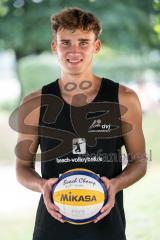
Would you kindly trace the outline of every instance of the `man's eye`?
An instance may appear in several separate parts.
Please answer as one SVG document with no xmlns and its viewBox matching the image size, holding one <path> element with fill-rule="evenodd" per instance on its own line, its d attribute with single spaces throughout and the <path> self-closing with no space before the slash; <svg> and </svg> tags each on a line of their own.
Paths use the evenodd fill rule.
<svg viewBox="0 0 160 240">
<path fill-rule="evenodd" d="M 62 45 L 67 46 L 69 45 L 69 42 L 62 42 Z"/>
<path fill-rule="evenodd" d="M 87 46 L 88 44 L 88 42 L 81 42 L 81 46 Z"/>
</svg>

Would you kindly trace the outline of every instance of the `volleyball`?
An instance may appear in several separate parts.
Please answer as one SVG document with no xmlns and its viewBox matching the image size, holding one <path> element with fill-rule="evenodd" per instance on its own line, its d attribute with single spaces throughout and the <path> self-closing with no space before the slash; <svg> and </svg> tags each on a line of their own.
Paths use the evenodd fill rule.
<svg viewBox="0 0 160 240">
<path fill-rule="evenodd" d="M 100 213 L 101 208 L 106 204 L 108 197 L 108 193 L 106 187 L 101 179 L 96 173 L 84 168 L 75 168 L 77 169 L 72 169 L 64 173 L 59 177 L 57 182 L 53 185 L 52 192 L 52 199 L 54 204 L 59 207 L 59 208 L 64 220 L 70 223 L 75 224 L 84 224 L 92 222 Z"/>
</svg>

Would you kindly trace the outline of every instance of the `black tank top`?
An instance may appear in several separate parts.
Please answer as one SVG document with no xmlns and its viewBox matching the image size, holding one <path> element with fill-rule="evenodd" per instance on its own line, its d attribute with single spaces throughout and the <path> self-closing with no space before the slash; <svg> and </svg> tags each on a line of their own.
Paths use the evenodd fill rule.
<svg viewBox="0 0 160 240">
<path fill-rule="evenodd" d="M 41 167 L 42 177 L 46 179 L 57 177 L 62 173 L 70 169 L 77 168 L 85 168 L 95 172 L 101 176 L 105 176 L 110 179 L 119 175 L 122 171 L 121 148 L 124 143 L 121 133 L 121 128 L 120 111 L 118 97 L 119 84 L 107 78 L 102 78 L 101 84 L 98 93 L 92 102 L 84 106 L 78 107 L 70 105 L 62 98 L 58 81 L 53 82 L 42 87 L 41 105 L 39 123 L 39 141 L 41 152 Z M 123 204 L 123 191 L 116 193 L 116 200 L 115 205 L 107 216 L 98 222 L 81 225 L 74 225 L 66 222 L 61 223 L 50 216 L 45 206 L 42 194 L 40 199 L 37 211 L 33 236 L 33 240 L 109 240 L 125 240 L 125 218 Z"/>
</svg>

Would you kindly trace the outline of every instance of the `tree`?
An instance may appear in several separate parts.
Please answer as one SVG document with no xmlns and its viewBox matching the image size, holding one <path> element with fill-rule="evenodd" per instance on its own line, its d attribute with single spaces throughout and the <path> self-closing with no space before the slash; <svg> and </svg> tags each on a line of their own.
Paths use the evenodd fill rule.
<svg viewBox="0 0 160 240">
<path fill-rule="evenodd" d="M 156 23 L 154 27 L 155 32 L 156 32 L 159 39 L 160 39 L 160 0 L 155 0 L 154 3 L 154 7 L 157 13 L 156 16 Z"/>
<path fill-rule="evenodd" d="M 102 1 L 94 0 L 82 0 L 76 3 L 76 6 L 86 10 L 91 11 L 96 14 L 98 18 L 102 21 L 103 29 L 103 34 L 101 37 L 102 41 L 110 47 L 117 49 L 134 50 L 142 51 L 145 49 L 160 48 L 160 45 L 156 37 L 156 33 L 153 31 L 152 16 L 154 16 L 155 12 L 153 8 L 153 0 L 147 0 L 143 1 L 135 0 L 100 0 Z M 0 0 L 0 12 L 4 12 L 1 14 L 0 41 L 0 49 L 12 48 L 15 49 L 16 55 L 18 59 L 26 55 L 33 53 L 39 53 L 45 50 L 50 51 L 50 45 L 52 37 L 50 22 L 50 16 L 65 7 L 75 6 L 75 1 L 70 0 L 61 0 L 57 1 L 51 0 L 34 0 L 30 1 L 18 0 L 12 1 Z"/>
<path fill-rule="evenodd" d="M 7 4 L 8 0 L 0 0 L 0 17 L 2 17 L 6 15 L 8 11 L 8 8 L 6 4 Z"/>
</svg>

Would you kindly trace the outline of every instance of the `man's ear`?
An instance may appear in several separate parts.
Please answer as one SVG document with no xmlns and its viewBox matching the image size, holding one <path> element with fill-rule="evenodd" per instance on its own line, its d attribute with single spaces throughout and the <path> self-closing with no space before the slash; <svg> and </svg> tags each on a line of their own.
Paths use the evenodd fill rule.
<svg viewBox="0 0 160 240">
<path fill-rule="evenodd" d="M 98 53 L 100 51 L 101 47 L 101 42 L 98 38 L 95 43 L 95 49 L 94 53 Z"/>
<path fill-rule="evenodd" d="M 56 53 L 57 52 L 57 48 L 55 39 L 53 39 L 51 43 L 51 49 L 53 53 Z"/>
</svg>

